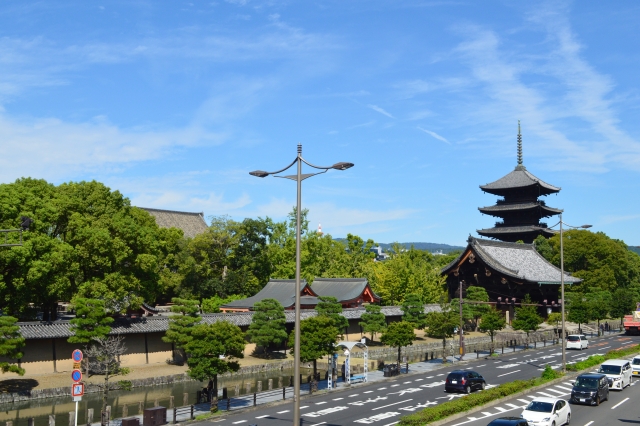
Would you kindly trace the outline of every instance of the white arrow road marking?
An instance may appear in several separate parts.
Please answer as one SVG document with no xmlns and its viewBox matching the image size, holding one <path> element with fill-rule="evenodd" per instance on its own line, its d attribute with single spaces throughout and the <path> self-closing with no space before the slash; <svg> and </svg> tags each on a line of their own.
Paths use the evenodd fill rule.
<svg viewBox="0 0 640 426">
<path fill-rule="evenodd" d="M 429 388 L 441 386 L 445 384 L 445 382 L 444 381 L 440 381 L 438 382 L 432 382 L 434 383 L 420 385 L 420 387 L 427 388 Z"/>
<path fill-rule="evenodd" d="M 450 395 L 436 398 L 437 399 L 447 399 L 450 401 L 454 399 L 455 398 L 459 398 L 465 396 L 465 394 L 452 394 L 454 395 Z"/>
<path fill-rule="evenodd" d="M 521 364 L 516 363 L 514 364 L 509 364 L 501 366 L 495 367 L 499 369 L 504 369 L 513 368 L 518 366 Z"/>
<path fill-rule="evenodd" d="M 408 388 L 397 392 L 389 393 L 390 394 L 399 394 L 399 396 L 403 396 L 406 393 L 412 393 L 417 392 L 423 390 L 419 388 Z"/>
<path fill-rule="evenodd" d="M 394 403 L 379 407 L 373 408 L 372 411 L 379 410 L 377 409 L 382 409 L 388 407 L 400 404 L 410 401 L 412 401 L 412 399 L 408 399 L 406 400 Z"/>
<path fill-rule="evenodd" d="M 395 412 L 388 412 L 386 413 L 381 413 L 377 415 L 371 416 L 372 417 L 356 420 L 355 421 L 356 423 L 360 423 L 369 424 L 379 420 L 381 420 L 399 415 L 401 413 Z"/>
<path fill-rule="evenodd" d="M 412 406 L 400 408 L 400 410 L 409 411 L 415 411 L 416 409 L 425 408 L 431 405 L 437 405 L 437 402 L 432 402 L 428 401 L 423 404 L 418 403 L 416 406 Z"/>
<path fill-rule="evenodd" d="M 348 409 L 350 407 L 344 406 L 335 406 L 337 407 L 332 407 L 314 412 L 305 414 L 305 417 L 318 417 L 323 415 L 332 413 Z"/>
<path fill-rule="evenodd" d="M 496 377 L 500 377 L 504 376 L 518 372 L 522 371 L 520 370 L 515 370 L 513 371 L 499 375 Z"/>
<path fill-rule="evenodd" d="M 611 408 L 611 409 L 615 409 L 616 408 L 625 402 L 629 400 L 629 398 L 626 398 L 620 402 Z"/>
</svg>

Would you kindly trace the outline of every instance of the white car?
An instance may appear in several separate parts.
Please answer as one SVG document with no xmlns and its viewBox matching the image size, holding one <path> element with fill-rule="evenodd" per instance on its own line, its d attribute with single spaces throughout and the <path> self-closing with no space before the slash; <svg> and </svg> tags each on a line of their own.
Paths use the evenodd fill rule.
<svg viewBox="0 0 640 426">
<path fill-rule="evenodd" d="M 532 400 L 525 408 L 521 415 L 527 421 L 529 425 L 540 426 L 557 426 L 569 424 L 571 420 L 571 408 L 566 400 L 546 397 L 539 397 Z"/>
<path fill-rule="evenodd" d="M 570 335 L 567 337 L 567 341 L 566 348 L 569 349 L 578 349 L 580 350 L 588 348 L 588 341 L 585 335 Z"/>
<path fill-rule="evenodd" d="M 631 363 L 632 365 L 632 375 L 635 377 L 640 377 L 640 356 L 635 356 L 632 361 Z"/>
<path fill-rule="evenodd" d="M 622 390 L 631 384 L 632 370 L 630 361 L 626 360 L 608 360 L 603 363 L 596 373 L 605 374 L 608 380 L 610 389 Z"/>
</svg>

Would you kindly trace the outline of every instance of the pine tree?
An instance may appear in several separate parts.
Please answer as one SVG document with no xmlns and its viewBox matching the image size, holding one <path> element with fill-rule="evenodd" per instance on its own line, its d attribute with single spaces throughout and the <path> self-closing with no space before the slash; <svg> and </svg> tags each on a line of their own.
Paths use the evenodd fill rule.
<svg viewBox="0 0 640 426">
<path fill-rule="evenodd" d="M 187 357 L 186 353 L 184 349 L 192 339 L 191 333 L 195 325 L 200 322 L 201 318 L 199 314 L 198 301 L 178 298 L 173 298 L 172 301 L 175 304 L 171 307 L 171 311 L 181 315 L 174 315 L 169 318 L 169 327 L 162 340 L 168 343 L 173 343 L 177 349 L 181 351 L 182 361 L 186 361 Z"/>
<path fill-rule="evenodd" d="M 361 316 L 361 320 L 359 324 L 362 328 L 364 333 L 371 333 L 371 340 L 374 341 L 376 333 L 380 333 L 384 331 L 386 327 L 386 319 L 385 315 L 381 311 L 381 307 L 377 305 L 370 304 L 365 306 L 365 312 Z"/>
<path fill-rule="evenodd" d="M 426 314 L 424 312 L 424 305 L 421 300 L 419 295 L 415 294 L 408 294 L 402 304 L 403 316 L 403 320 L 413 324 L 415 329 L 424 329 L 425 325 Z"/>
<path fill-rule="evenodd" d="M 76 317 L 70 320 L 71 329 L 74 334 L 68 338 L 68 343 L 81 343 L 88 344 L 97 338 L 106 338 L 111 330 L 110 324 L 113 322 L 113 318 L 107 316 L 104 301 L 97 299 L 93 299 L 78 297 L 71 300 L 76 313 Z"/>
<path fill-rule="evenodd" d="M 21 359 L 23 355 L 20 350 L 25 344 L 25 340 L 19 332 L 19 326 L 16 325 L 17 319 L 10 316 L 0 316 L 0 356 L 12 359 Z M 0 362 L 0 368 L 3 373 L 11 372 L 19 374 L 21 376 L 25 374 L 25 370 L 18 366 L 5 361 L 6 362 Z"/>
<path fill-rule="evenodd" d="M 318 315 L 328 317 L 332 319 L 335 327 L 338 331 L 342 337 L 344 331 L 348 328 L 348 322 L 347 318 L 341 315 L 343 311 L 342 306 L 335 297 L 327 296 L 323 297 L 320 297 L 319 303 L 316 305 L 315 309 Z"/>
<path fill-rule="evenodd" d="M 493 354 L 494 348 L 494 337 L 497 331 L 503 329 L 506 325 L 506 320 L 504 314 L 500 311 L 494 308 L 490 308 L 481 316 L 480 330 L 487 333 L 491 339 L 491 346 L 490 353 Z"/>
<path fill-rule="evenodd" d="M 529 341 L 529 333 L 538 329 L 543 320 L 537 312 L 537 306 L 531 304 L 531 297 L 527 294 L 523 300 L 523 303 L 521 307 L 515 309 L 515 318 L 511 324 L 514 330 L 525 331 L 527 338 L 527 348 Z"/>
<path fill-rule="evenodd" d="M 398 357 L 397 361 L 399 366 L 401 360 L 401 348 L 407 346 L 411 345 L 416 338 L 414 331 L 413 324 L 406 321 L 399 321 L 390 323 L 381 337 L 381 342 L 389 346 L 398 348 Z"/>
<path fill-rule="evenodd" d="M 283 306 L 275 299 L 264 299 L 254 305 L 254 313 L 247 334 L 251 342 L 264 348 L 266 356 L 269 357 L 268 346 L 273 343 L 279 344 L 287 340 L 286 326 L 286 319 Z"/>
</svg>

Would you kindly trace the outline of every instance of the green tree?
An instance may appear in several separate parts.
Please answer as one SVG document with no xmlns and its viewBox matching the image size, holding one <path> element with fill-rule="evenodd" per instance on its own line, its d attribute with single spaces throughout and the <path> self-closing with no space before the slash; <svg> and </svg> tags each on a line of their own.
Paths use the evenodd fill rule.
<svg viewBox="0 0 640 426">
<path fill-rule="evenodd" d="M 386 327 L 386 316 L 381 312 L 381 308 L 379 305 L 369 304 L 365 306 L 365 312 L 361 316 L 361 320 L 359 324 L 362 328 L 364 333 L 371 333 L 371 341 L 374 341 L 376 333 L 380 333 L 384 331 Z"/>
<path fill-rule="evenodd" d="M 515 309 L 515 317 L 511 324 L 514 330 L 525 331 L 527 338 L 527 348 L 529 341 L 529 334 L 534 331 L 538 330 L 543 320 L 537 312 L 537 306 L 532 305 L 531 299 L 529 295 L 526 295 L 521 306 L 521 307 Z"/>
<path fill-rule="evenodd" d="M 397 362 L 400 366 L 401 358 L 401 348 L 407 346 L 411 345 L 416 338 L 414 331 L 413 324 L 406 321 L 401 321 L 397 322 L 391 322 L 383 333 L 380 339 L 382 343 L 391 347 L 398 347 L 398 355 Z"/>
<path fill-rule="evenodd" d="M 251 342 L 264 348 L 266 356 L 269 357 L 268 346 L 273 343 L 279 344 L 287 340 L 286 326 L 286 319 L 283 306 L 275 299 L 265 299 L 254 304 L 254 312 L 251 323 L 247 331 L 247 334 Z"/>
<path fill-rule="evenodd" d="M 491 344 L 490 353 L 493 354 L 494 350 L 494 338 L 497 331 L 502 330 L 506 326 L 506 322 L 505 315 L 500 311 L 494 308 L 490 308 L 481 316 L 480 330 L 487 333 L 491 339 Z"/>
<path fill-rule="evenodd" d="M 21 359 L 23 355 L 21 351 L 25 344 L 25 340 L 19 332 L 19 326 L 16 325 L 17 319 L 10 316 L 0 316 L 0 356 L 11 359 Z M 3 373 L 11 372 L 16 373 L 22 376 L 25 374 L 25 370 L 19 366 L 6 361 L 0 362 L 0 368 Z"/>
<path fill-rule="evenodd" d="M 187 355 L 185 349 L 186 345 L 192 340 L 192 332 L 196 324 L 200 322 L 201 318 L 199 314 L 199 308 L 197 300 L 174 298 L 171 301 L 175 304 L 170 308 L 174 314 L 169 319 L 169 325 L 164 337 L 161 337 L 163 341 L 174 344 L 175 348 L 179 350 L 181 354 L 182 362 L 187 361 Z"/>
<path fill-rule="evenodd" d="M 402 304 L 403 320 L 413 324 L 414 329 L 418 329 L 422 330 L 425 326 L 426 315 L 424 311 L 424 305 L 421 300 L 419 295 L 415 294 L 410 294 L 405 297 L 404 301 Z"/>
<path fill-rule="evenodd" d="M 443 362 L 446 362 L 446 339 L 453 337 L 455 329 L 459 324 L 459 314 L 453 310 L 451 304 L 442 302 L 440 304 L 440 311 L 433 311 L 427 314 L 426 322 L 428 327 L 427 332 L 430 337 L 442 339 L 443 351 Z"/>
<path fill-rule="evenodd" d="M 238 371 L 240 367 L 238 360 L 244 357 L 245 341 L 243 332 L 239 327 L 226 321 L 222 321 L 209 324 L 200 324 L 194 327 L 191 333 L 193 339 L 187 343 L 185 349 L 189 356 L 187 363 L 189 376 L 196 380 L 213 380 L 213 395 L 211 405 L 211 411 L 216 413 L 218 402 L 218 390 L 217 377 L 221 374 Z"/>
<path fill-rule="evenodd" d="M 613 293 L 612 298 L 610 312 L 612 318 L 620 318 L 621 324 L 622 326 L 624 316 L 632 313 L 636 308 L 637 294 L 629 289 L 623 288 L 619 288 Z"/>
<path fill-rule="evenodd" d="M 106 338 L 111 330 L 111 325 L 113 322 L 113 318 L 107 315 L 103 301 L 98 299 L 92 299 L 76 297 L 72 301 L 76 316 L 70 320 L 71 326 L 71 330 L 74 334 L 68 338 L 68 343 L 79 343 L 88 344 L 97 338 Z"/>
<path fill-rule="evenodd" d="M 568 311 L 567 318 L 570 321 L 578 324 L 579 331 L 581 332 L 581 324 L 587 323 L 591 318 L 591 306 L 582 293 L 576 293 L 566 293 L 565 297 Z"/>
<path fill-rule="evenodd" d="M 225 298 L 223 298 L 216 296 L 206 299 L 202 300 L 202 309 L 203 313 L 221 313 L 220 307 L 231 302 L 236 300 L 240 300 L 245 297 L 241 295 L 232 295 Z"/>
<path fill-rule="evenodd" d="M 485 288 L 478 286 L 471 286 L 467 288 L 467 296 L 464 300 L 467 307 L 470 317 L 474 320 L 476 332 L 478 328 L 478 321 L 483 315 L 491 310 L 491 306 L 489 304 L 479 303 L 466 303 L 467 302 L 489 302 L 489 297 Z"/>
<path fill-rule="evenodd" d="M 597 288 L 591 288 L 589 292 L 585 294 L 587 302 L 590 306 L 591 319 L 595 319 L 597 322 L 598 335 L 600 335 L 600 321 L 607 318 L 611 307 L 612 301 L 611 292 L 600 290 Z"/>
<path fill-rule="evenodd" d="M 321 298 L 320 296 L 318 304 L 314 307 L 319 316 L 325 316 L 331 318 L 336 329 L 339 330 L 339 335 L 342 336 L 348 327 L 348 319 L 342 315 L 343 310 L 342 306 L 335 297 L 327 296 Z"/>
<path fill-rule="evenodd" d="M 548 316 L 545 322 L 548 324 L 553 325 L 555 326 L 556 330 L 559 329 L 559 324 L 562 320 L 562 314 L 559 312 L 553 312 L 548 315 Z"/>
<path fill-rule="evenodd" d="M 325 355 L 333 354 L 335 350 L 335 344 L 339 334 L 334 322 L 331 318 L 324 316 L 308 317 L 300 322 L 301 341 L 300 342 L 300 362 L 313 362 L 313 373 L 315 378 L 317 372 L 317 359 L 321 358 Z M 289 337 L 290 347 L 295 339 L 294 331 L 292 331 Z M 294 354 L 293 348 L 290 353 Z"/>
</svg>

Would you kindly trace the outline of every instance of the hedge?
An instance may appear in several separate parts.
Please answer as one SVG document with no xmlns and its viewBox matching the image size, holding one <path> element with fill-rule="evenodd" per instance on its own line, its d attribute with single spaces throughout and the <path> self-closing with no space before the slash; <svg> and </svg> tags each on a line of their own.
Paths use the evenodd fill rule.
<svg viewBox="0 0 640 426">
<path fill-rule="evenodd" d="M 470 410 L 476 407 L 481 406 L 493 401 L 548 382 L 554 380 L 553 375 L 548 373 L 546 367 L 542 377 L 525 380 L 519 380 L 502 384 L 494 388 L 489 389 L 479 393 L 470 394 L 459 399 L 443 403 L 434 407 L 427 407 L 421 411 L 401 418 L 399 424 L 403 426 L 424 425 L 434 421 L 441 420 L 449 416 Z M 640 352 L 640 345 L 628 348 L 610 351 L 603 356 L 590 356 L 587 360 L 572 364 L 566 365 L 567 370 L 577 371 L 597 365 L 609 359 L 622 358 L 635 353 Z"/>
</svg>

